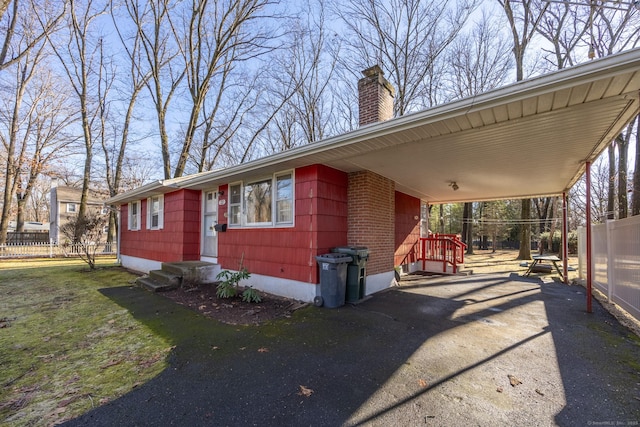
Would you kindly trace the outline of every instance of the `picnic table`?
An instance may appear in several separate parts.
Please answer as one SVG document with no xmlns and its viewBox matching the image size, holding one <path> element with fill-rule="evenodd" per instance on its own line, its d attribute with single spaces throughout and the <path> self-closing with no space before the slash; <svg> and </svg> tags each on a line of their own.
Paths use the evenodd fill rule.
<svg viewBox="0 0 640 427">
<path fill-rule="evenodd" d="M 528 268 L 524 276 L 529 276 L 533 272 L 552 272 L 551 266 L 553 266 L 560 277 L 564 281 L 564 276 L 562 272 L 557 263 L 557 262 L 562 260 L 560 258 L 554 255 L 534 255 L 532 257 L 533 261 Z M 545 264 L 545 262 L 549 263 L 551 264 Z"/>
</svg>

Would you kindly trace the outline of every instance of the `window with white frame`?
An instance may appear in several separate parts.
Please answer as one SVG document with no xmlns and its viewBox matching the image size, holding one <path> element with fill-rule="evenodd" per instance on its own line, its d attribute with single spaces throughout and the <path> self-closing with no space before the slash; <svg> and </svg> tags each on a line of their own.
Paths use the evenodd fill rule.
<svg viewBox="0 0 640 427">
<path fill-rule="evenodd" d="M 271 177 L 242 183 L 234 183 L 229 185 L 229 207 L 228 218 L 230 226 L 248 226 L 248 227 L 281 225 L 293 225 L 294 209 L 293 172 L 277 173 Z"/>
<path fill-rule="evenodd" d="M 147 199 L 147 229 L 155 230 L 163 228 L 163 212 L 164 198 L 162 194 L 157 196 L 153 196 Z"/>
<path fill-rule="evenodd" d="M 140 201 L 136 201 L 128 203 L 128 230 L 139 230 L 140 228 L 141 211 L 140 208 Z"/>
<path fill-rule="evenodd" d="M 242 187 L 240 183 L 229 185 L 229 208 L 228 219 L 230 225 L 241 225 L 242 196 Z"/>
<path fill-rule="evenodd" d="M 67 203 L 67 213 L 77 213 L 77 204 L 75 203 Z"/>
<path fill-rule="evenodd" d="M 266 180 L 256 181 L 245 184 L 244 191 L 244 197 L 246 220 L 246 225 L 269 225 L 272 221 L 272 178 Z"/>
<path fill-rule="evenodd" d="M 276 198 L 275 202 L 276 216 L 276 224 L 293 224 L 293 182 L 292 173 L 286 173 L 288 174 L 277 175 L 275 179 L 276 183 Z"/>
</svg>

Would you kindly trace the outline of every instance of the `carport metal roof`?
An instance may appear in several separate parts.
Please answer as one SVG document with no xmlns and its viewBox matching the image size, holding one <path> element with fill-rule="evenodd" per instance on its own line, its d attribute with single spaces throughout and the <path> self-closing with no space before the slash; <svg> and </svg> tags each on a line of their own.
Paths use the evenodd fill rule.
<svg viewBox="0 0 640 427">
<path fill-rule="evenodd" d="M 585 162 L 594 160 L 614 137 L 639 113 L 640 69 L 640 48 L 615 55 L 518 83 L 410 115 L 362 127 L 355 131 L 229 168 L 150 184 L 112 198 L 108 203 L 123 203 L 144 197 L 151 192 L 166 192 L 178 188 L 203 189 L 234 181 L 262 177 L 276 171 L 319 163 L 347 172 L 369 170 L 395 181 L 397 190 L 420 198 L 432 204 L 442 203 L 535 197 L 560 194 L 570 188 L 583 174 Z M 455 192 L 450 185 L 454 180 L 460 188 Z"/>
</svg>

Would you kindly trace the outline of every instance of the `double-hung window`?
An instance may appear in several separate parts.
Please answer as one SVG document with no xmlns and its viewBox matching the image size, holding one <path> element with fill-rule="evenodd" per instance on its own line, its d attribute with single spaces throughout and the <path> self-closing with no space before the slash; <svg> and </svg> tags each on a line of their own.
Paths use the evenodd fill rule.
<svg viewBox="0 0 640 427">
<path fill-rule="evenodd" d="M 77 204 L 75 203 L 67 203 L 67 213 L 77 213 Z"/>
<path fill-rule="evenodd" d="M 140 230 L 140 201 L 135 201 L 128 204 L 128 230 Z"/>
<path fill-rule="evenodd" d="M 276 224 L 293 224 L 293 182 L 292 173 L 285 173 L 287 174 L 276 175 L 275 181 L 276 183 L 275 205 L 276 215 Z"/>
<path fill-rule="evenodd" d="M 163 228 L 163 218 L 164 198 L 162 194 L 157 196 L 153 196 L 147 199 L 147 229 L 156 230 Z"/>
<path fill-rule="evenodd" d="M 293 172 L 274 174 L 272 177 L 240 183 L 234 183 L 229 186 L 229 225 L 234 226 L 261 227 L 270 226 L 284 226 L 293 225 L 294 211 Z"/>
</svg>

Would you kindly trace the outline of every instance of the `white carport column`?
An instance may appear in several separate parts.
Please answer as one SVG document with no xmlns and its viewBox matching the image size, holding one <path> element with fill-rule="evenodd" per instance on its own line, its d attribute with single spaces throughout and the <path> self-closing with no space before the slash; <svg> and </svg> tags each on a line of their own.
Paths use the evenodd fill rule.
<svg viewBox="0 0 640 427">
<path fill-rule="evenodd" d="M 587 289 L 587 312 L 592 314 L 592 278 L 593 274 L 592 253 L 592 247 L 591 204 L 591 162 L 586 162 L 585 168 L 586 180 L 586 255 L 587 281 L 586 285 Z"/>
<path fill-rule="evenodd" d="M 562 248 L 563 270 L 564 283 L 568 285 L 568 204 L 567 193 L 563 191 L 562 196 Z"/>
</svg>

